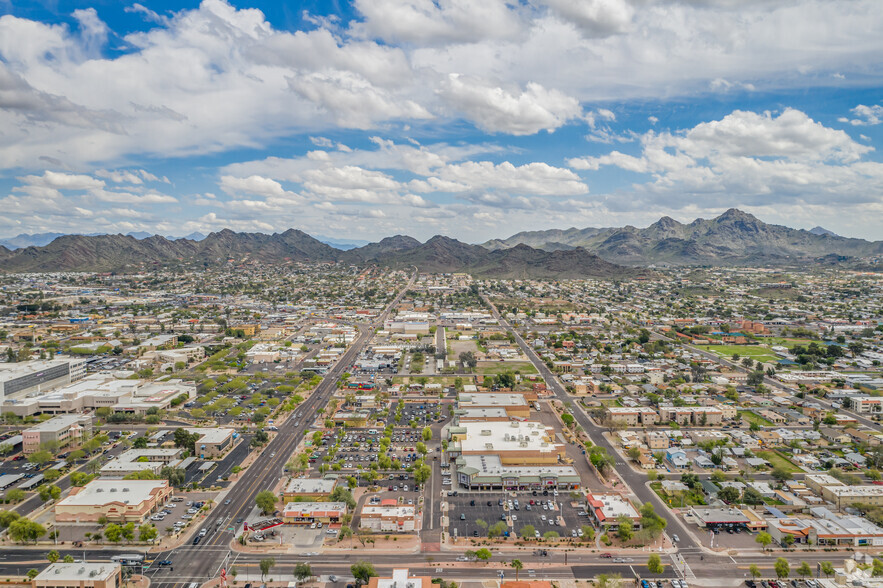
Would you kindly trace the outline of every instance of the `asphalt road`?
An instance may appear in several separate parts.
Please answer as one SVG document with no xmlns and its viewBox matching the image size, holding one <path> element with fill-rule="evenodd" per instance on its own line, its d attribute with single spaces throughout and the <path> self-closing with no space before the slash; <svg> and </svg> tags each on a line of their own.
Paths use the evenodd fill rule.
<svg viewBox="0 0 883 588">
<path fill-rule="evenodd" d="M 522 351 L 534 365 L 549 387 L 560 401 L 572 403 L 575 408 L 572 412 L 577 422 L 589 436 L 593 443 L 605 448 L 608 454 L 617 457 L 618 453 L 603 435 L 603 430 L 592 422 L 576 401 L 569 395 L 555 376 L 515 329 L 503 318 L 489 299 L 485 298 L 490 307 L 495 318 L 513 335 Z M 616 467 L 617 473 L 641 501 L 653 503 L 656 513 L 667 519 L 667 533 L 680 535 L 680 547 L 684 548 L 699 547 L 679 518 L 672 516 L 655 492 L 645 485 L 647 480 L 646 475 L 637 473 L 628 466 Z"/>
<path fill-rule="evenodd" d="M 279 428 L 278 432 L 228 493 L 225 500 L 231 500 L 229 505 L 221 503 L 212 509 L 199 529 L 206 529 L 208 533 L 199 547 L 190 545 L 157 555 L 157 559 L 172 559 L 179 570 L 187 570 L 188 576 L 206 580 L 217 575 L 220 569 L 231 556 L 228 546 L 238 530 L 235 521 L 240 518 L 246 518 L 254 506 L 254 498 L 259 492 L 272 488 L 282 475 L 285 463 L 307 431 L 311 418 L 294 419 L 290 417 Z M 415 275 L 371 326 L 363 329 L 358 338 L 340 358 L 311 395 L 297 410 L 305 415 L 314 414 L 326 405 L 335 390 L 338 379 L 353 362 L 372 336 L 376 325 L 382 324 L 390 311 L 414 282 Z M 170 570 L 159 575 L 153 580 L 160 586 L 178 587 L 186 582 L 172 578 Z"/>
</svg>

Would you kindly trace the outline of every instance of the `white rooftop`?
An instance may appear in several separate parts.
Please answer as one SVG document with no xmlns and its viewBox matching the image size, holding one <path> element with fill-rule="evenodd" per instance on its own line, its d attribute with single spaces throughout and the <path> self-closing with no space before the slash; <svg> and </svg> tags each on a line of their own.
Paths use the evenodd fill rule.
<svg viewBox="0 0 883 588">
<path fill-rule="evenodd" d="M 91 482 L 76 494 L 70 495 L 57 503 L 58 505 L 73 506 L 88 506 L 108 504 L 114 502 L 122 502 L 128 504 L 138 504 L 149 499 L 153 491 L 167 486 L 168 482 L 164 480 L 102 480 L 98 479 Z"/>
<path fill-rule="evenodd" d="M 112 577 L 120 571 L 120 565 L 115 563 L 66 563 L 58 562 L 49 565 L 35 578 L 38 584 L 43 583 L 65 581 L 83 581 L 88 582 L 103 581 Z"/>
</svg>

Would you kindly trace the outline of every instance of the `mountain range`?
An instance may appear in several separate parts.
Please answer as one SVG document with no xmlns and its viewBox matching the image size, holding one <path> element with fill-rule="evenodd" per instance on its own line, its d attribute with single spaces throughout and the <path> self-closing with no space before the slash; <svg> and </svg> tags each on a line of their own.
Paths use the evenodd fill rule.
<svg viewBox="0 0 883 588">
<path fill-rule="evenodd" d="M 820 227 L 808 231 L 764 223 L 752 215 L 736 209 L 731 209 L 714 219 L 697 219 L 686 225 L 666 216 L 644 229 L 628 226 L 617 228 L 593 228 L 520 232 L 508 238 L 486 241 L 483 246 L 490 249 L 506 249 L 521 244 L 549 251 L 579 246 L 611 262 L 630 265 L 664 264 L 673 265 L 777 265 L 811 262 L 828 258 L 873 258 L 883 254 L 883 241 L 870 242 L 866 240 L 842 237 Z"/>
<path fill-rule="evenodd" d="M 239 233 L 225 229 L 210 234 L 200 241 L 153 236 L 141 239 L 128 235 L 62 235 L 43 247 L 32 246 L 13 250 L 0 247 L 0 269 L 9 272 L 92 271 L 134 272 L 157 267 L 176 266 L 216 267 L 225 264 L 311 262 L 337 262 L 407 269 L 414 267 L 427 272 L 464 272 L 486 277 L 507 278 L 630 278 L 646 274 L 645 270 L 621 266 L 607 262 L 581 248 L 551 252 L 524 246 L 495 251 L 438 235 L 423 243 L 406 236 L 387 237 L 379 242 L 344 251 L 330 246 L 301 231 L 293 229 L 270 235 L 259 233 Z"/>
<path fill-rule="evenodd" d="M 399 235 L 345 250 L 338 247 L 355 243 L 338 241 L 336 248 L 297 229 L 272 234 L 236 232 L 229 229 L 177 239 L 139 234 L 119 235 L 41 235 L 49 243 L 11 249 L 0 245 L 0 272 L 98 271 L 129 272 L 168 266 L 207 267 L 242 263 L 336 262 L 407 269 L 413 267 L 426 272 L 462 272 L 488 278 L 633 278 L 649 273 L 640 267 L 654 264 L 683 265 L 776 265 L 812 263 L 832 264 L 867 261 L 883 255 L 883 243 L 842 237 L 820 228 L 808 231 L 763 223 L 752 215 L 733 209 L 711 220 L 699 219 L 685 225 L 666 216 L 643 230 L 629 226 L 618 228 L 592 228 L 522 232 L 506 239 L 489 241 L 481 245 L 469 244 L 444 236 L 436 236 L 423 243 L 409 236 Z"/>
</svg>

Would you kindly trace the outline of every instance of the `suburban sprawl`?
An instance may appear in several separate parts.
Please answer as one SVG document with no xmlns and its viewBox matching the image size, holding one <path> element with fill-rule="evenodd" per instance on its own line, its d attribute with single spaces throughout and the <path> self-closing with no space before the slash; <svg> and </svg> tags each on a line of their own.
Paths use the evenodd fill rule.
<svg viewBox="0 0 883 588">
<path fill-rule="evenodd" d="M 266 264 L 231 260 L 205 269 L 154 268 L 134 273 L 59 272 L 0 275 L 0 573 L 18 585 L 51 588 L 115 588 L 131 581 L 170 587 L 287 585 L 446 588 L 473 581 L 513 588 L 589 585 L 687 588 L 724 579 L 753 588 L 883 586 L 883 284 L 879 273 L 821 265 L 802 269 L 662 267 L 611 279 L 506 279 L 339 262 Z"/>
</svg>

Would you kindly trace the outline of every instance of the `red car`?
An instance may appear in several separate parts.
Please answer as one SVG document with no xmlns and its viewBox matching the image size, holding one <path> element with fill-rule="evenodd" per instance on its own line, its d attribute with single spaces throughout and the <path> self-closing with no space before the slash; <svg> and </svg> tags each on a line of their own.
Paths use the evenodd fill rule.
<svg viewBox="0 0 883 588">
<path fill-rule="evenodd" d="M 607 553 L 600 554 L 600 557 L 603 558 L 611 558 L 613 557 L 612 554 L 608 553 Z"/>
</svg>

